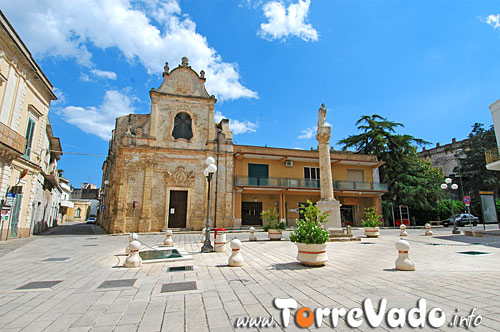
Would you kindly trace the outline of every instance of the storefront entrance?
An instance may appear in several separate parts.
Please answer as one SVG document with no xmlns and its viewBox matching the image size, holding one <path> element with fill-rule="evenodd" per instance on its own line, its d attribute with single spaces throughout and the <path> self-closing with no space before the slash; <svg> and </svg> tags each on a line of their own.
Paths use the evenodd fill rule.
<svg viewBox="0 0 500 332">
<path fill-rule="evenodd" d="M 261 211 L 262 213 L 262 202 L 242 202 L 242 225 L 249 226 L 262 226 Z"/>
</svg>

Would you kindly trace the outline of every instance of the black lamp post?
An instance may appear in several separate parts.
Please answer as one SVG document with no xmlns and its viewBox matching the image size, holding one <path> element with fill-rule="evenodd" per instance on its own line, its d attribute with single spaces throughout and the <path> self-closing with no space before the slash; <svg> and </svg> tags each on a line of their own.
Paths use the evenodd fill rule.
<svg viewBox="0 0 500 332">
<path fill-rule="evenodd" d="M 205 233 L 206 237 L 203 245 L 201 249 L 201 253 L 213 252 L 213 247 L 211 243 L 210 236 L 210 184 L 213 174 L 217 171 L 217 167 L 215 164 L 215 159 L 212 157 L 208 157 L 206 160 L 207 167 L 204 171 L 204 174 L 207 179 L 208 184 L 207 203 L 207 215 Z"/>
<path fill-rule="evenodd" d="M 449 195 L 452 211 L 452 215 L 454 226 L 452 232 L 452 234 L 461 234 L 461 232 L 457 227 L 457 222 L 455 218 L 454 205 L 453 206 L 452 196 L 452 192 L 450 189 Z M 441 184 L 441 189 L 446 190 L 447 190 L 450 186 L 452 190 L 456 190 L 458 189 L 458 185 L 456 184 L 452 184 L 452 179 L 450 178 L 445 178 L 445 183 Z"/>
</svg>

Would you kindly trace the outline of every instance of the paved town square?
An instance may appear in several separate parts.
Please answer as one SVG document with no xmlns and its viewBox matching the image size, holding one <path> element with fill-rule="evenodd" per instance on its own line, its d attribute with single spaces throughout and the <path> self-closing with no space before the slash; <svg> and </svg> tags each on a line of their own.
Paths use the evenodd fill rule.
<svg viewBox="0 0 500 332">
<path fill-rule="evenodd" d="M 369 299 L 377 306 L 381 299 L 387 299 L 387 308 L 414 308 L 420 298 L 426 299 L 427 311 L 440 307 L 446 315 L 446 323 L 437 331 L 461 330 L 450 326 L 455 314 L 466 317 L 475 308 L 474 315 L 481 316 L 480 324 L 473 331 L 497 331 L 500 324 L 500 310 L 498 306 L 500 267 L 500 236 L 468 237 L 450 234 L 450 228 L 433 228 L 434 236 L 424 236 L 424 229 L 409 229 L 410 255 L 416 265 L 416 271 L 398 271 L 393 267 L 398 254 L 394 244 L 399 238 L 399 230 L 383 229 L 379 238 L 365 239 L 361 230 L 353 230 L 354 235 L 363 238 L 360 242 L 328 242 L 327 251 L 329 260 L 324 267 L 308 268 L 296 262 L 296 245 L 287 240 L 269 241 L 265 232 L 256 232 L 258 241 L 248 241 L 248 231 L 227 234 L 227 239 L 240 238 L 245 265 L 241 267 L 227 266 L 231 248 L 222 253 L 200 253 L 201 233 L 173 234 L 174 245 L 189 259 L 180 261 L 144 264 L 138 268 L 123 268 L 128 236 L 106 235 L 98 225 L 70 224 L 50 230 L 48 234 L 37 236 L 0 257 L 2 283 L 0 287 L 0 331 L 235 331 L 238 318 L 274 317 L 273 327 L 258 330 L 299 330 L 293 316 L 298 308 L 307 307 L 314 311 L 318 308 L 361 308 L 364 300 Z M 283 326 L 282 311 L 273 304 L 275 298 L 294 299 L 297 303 L 297 309 L 291 309 L 292 317 L 287 328 Z M 148 247 L 163 243 L 164 234 L 139 234 L 140 241 Z M 341 316 L 335 331 L 373 330 L 365 320 L 358 328 L 351 328 Z M 320 330 L 332 330 L 330 316 L 323 318 Z M 168 271 L 170 267 L 193 266 L 193 271 Z M 179 282 L 194 282 L 194 289 L 183 288 Z M 45 288 L 30 289 L 27 283 L 53 282 L 33 285 Z M 383 321 L 376 330 L 392 330 Z M 427 324 L 422 330 L 436 330 Z M 318 329 L 313 323 L 308 330 Z M 463 254 L 472 251 L 477 255 Z M 180 287 L 168 287 L 174 283 Z"/>
</svg>

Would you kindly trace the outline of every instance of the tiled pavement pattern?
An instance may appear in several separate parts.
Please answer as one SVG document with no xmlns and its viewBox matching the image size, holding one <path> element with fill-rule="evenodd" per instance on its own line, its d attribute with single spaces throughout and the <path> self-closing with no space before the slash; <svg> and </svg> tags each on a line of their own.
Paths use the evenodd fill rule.
<svg viewBox="0 0 500 332">
<path fill-rule="evenodd" d="M 273 242 L 265 240 L 266 233 L 257 233 L 259 242 L 247 242 L 248 233 L 228 234 L 228 240 L 238 236 L 243 242 L 242 253 L 247 264 L 242 268 L 233 268 L 226 266 L 230 251 L 222 253 L 199 254 L 201 243 L 199 234 L 174 234 L 173 239 L 180 248 L 193 253 L 193 260 L 167 263 L 144 264 L 141 268 L 131 269 L 122 268 L 128 236 L 92 235 L 68 235 L 40 236 L 0 258 L 0 331 L 209 331 L 232 331 L 237 317 L 245 316 L 273 316 L 281 323 L 279 311 L 273 307 L 273 298 L 293 298 L 299 302 L 299 306 L 346 308 L 360 307 L 363 300 L 370 297 L 376 304 L 382 298 L 388 299 L 388 308 L 398 307 L 413 308 L 419 298 L 427 299 L 428 308 L 441 307 L 450 321 L 456 307 L 464 314 L 474 307 L 483 318 L 483 323 L 472 331 L 500 331 L 499 285 L 500 277 L 500 237 L 469 238 L 449 236 L 449 229 L 434 229 L 436 235 L 432 238 L 423 236 L 424 230 L 408 230 L 411 247 L 410 254 L 416 263 L 417 272 L 394 271 L 394 264 L 397 254 L 394 246 L 399 231 L 383 229 L 381 238 L 362 241 L 374 244 L 346 243 L 328 243 L 329 262 L 323 268 L 306 268 L 295 262 L 296 246 L 288 241 Z M 163 283 L 196 281 L 199 289 L 195 291 L 160 293 Z M 63 280 L 49 289 L 15 290 L 29 282 Z M 351 329 L 341 320 L 336 331 L 379 331 L 390 330 L 384 322 L 378 329 L 371 329 L 366 322 L 358 329 Z M 137 279 L 132 286 L 118 287 L 98 287 L 106 280 Z M 161 243 L 163 235 L 140 235 L 140 240 L 150 245 Z M 194 265 L 194 271 L 166 272 L 169 266 Z M 425 243 L 444 244 L 465 244 L 452 239 L 491 244 L 468 246 L 431 245 Z M 263 330 L 276 331 L 281 330 L 292 331 L 299 330 L 292 320 L 286 329 L 280 326 Z M 470 250 L 488 252 L 488 255 L 464 255 L 457 252 Z M 46 261 L 47 258 L 70 257 L 64 261 Z M 321 330 L 329 331 L 329 319 L 325 319 Z M 443 331 L 462 330 L 445 326 Z M 355 230 L 355 235 L 362 235 L 362 230 Z M 429 326 L 418 331 L 431 331 Z"/>
</svg>

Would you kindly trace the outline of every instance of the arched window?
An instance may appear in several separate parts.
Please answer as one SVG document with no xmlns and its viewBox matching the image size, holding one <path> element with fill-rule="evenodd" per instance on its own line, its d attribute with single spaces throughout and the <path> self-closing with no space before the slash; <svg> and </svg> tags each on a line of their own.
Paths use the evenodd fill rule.
<svg viewBox="0 0 500 332">
<path fill-rule="evenodd" d="M 79 208 L 77 208 L 76 213 L 76 218 L 80 218 L 81 216 L 81 209 Z"/>
<path fill-rule="evenodd" d="M 186 113 L 182 112 L 176 115 L 174 121 L 174 128 L 172 134 L 174 138 L 174 139 L 183 138 L 189 140 L 193 137 L 192 130 L 192 121 L 190 115 Z"/>
</svg>

